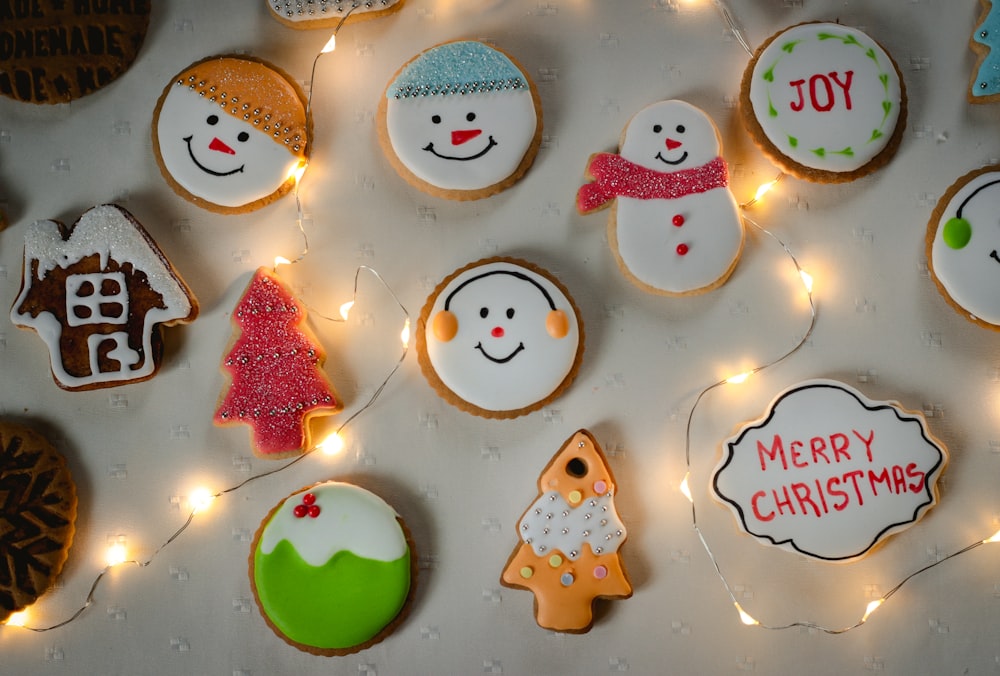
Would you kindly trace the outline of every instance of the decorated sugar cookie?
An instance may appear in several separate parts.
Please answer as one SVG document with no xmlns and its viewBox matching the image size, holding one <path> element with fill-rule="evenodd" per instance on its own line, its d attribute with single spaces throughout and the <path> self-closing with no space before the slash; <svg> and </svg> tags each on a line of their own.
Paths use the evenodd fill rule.
<svg viewBox="0 0 1000 676">
<path fill-rule="evenodd" d="M 71 228 L 52 220 L 38 221 L 29 226 L 25 239 L 21 289 L 10 311 L 11 320 L 17 326 L 34 330 L 48 347 L 53 378 L 61 388 L 74 391 L 117 386 L 151 379 L 159 368 L 163 353 L 162 327 L 194 321 L 200 309 L 193 294 L 141 224 L 125 209 L 114 204 L 89 208 Z"/>
<path fill-rule="evenodd" d="M 438 45 L 423 52 L 402 67 L 391 80 L 380 102 L 378 114 L 379 139 L 386 156 L 400 175 L 416 187 L 430 194 L 456 200 L 469 200 L 487 197 L 507 188 L 519 179 L 532 164 L 541 140 L 542 120 L 539 98 L 533 83 L 521 67 L 506 53 L 478 41 L 456 41 Z"/>
<path fill-rule="evenodd" d="M 274 18 L 289 27 L 300 29 L 336 28 L 346 18 L 345 23 L 380 17 L 398 10 L 403 5 L 403 0 L 263 0 Z"/>
<path fill-rule="evenodd" d="M 721 154 L 721 141 L 714 123 L 702 110 L 680 100 L 668 100 L 646 107 L 632 118 L 622 135 L 619 154 L 599 153 L 589 157 L 586 175 L 594 181 L 583 185 L 577 193 L 577 209 L 585 214 L 613 204 L 608 223 L 608 241 L 623 273 L 640 288 L 656 294 L 679 295 L 707 291 L 725 282 L 735 267 L 743 247 L 744 233 L 740 212 L 728 185 L 728 168 Z"/>
<path fill-rule="evenodd" d="M 730 508 L 743 530 L 764 542 L 817 559 L 834 562 L 850 562 L 863 557 L 891 535 L 914 525 L 937 501 L 937 481 L 948 460 L 945 448 L 930 434 L 923 416 L 890 401 L 872 401 L 850 386 L 831 380 L 810 380 L 788 388 L 774 399 L 761 419 L 742 426 L 723 446 L 723 456 L 712 477 L 712 494 Z"/>
<path fill-rule="evenodd" d="M 501 575 L 501 583 L 509 587 L 527 589 L 535 595 L 535 617 L 539 626 L 555 631 L 577 633 L 588 632 L 593 622 L 593 606 L 596 599 L 623 599 L 632 596 L 632 588 L 619 550 L 628 536 L 615 507 L 616 483 L 608 463 L 598 443 L 588 431 L 580 430 L 567 440 L 538 478 L 538 498 L 524 513 L 518 524 L 517 531 L 520 541 L 513 551 Z"/>
<path fill-rule="evenodd" d="M 174 77 L 164 90 L 155 108 L 152 126 L 153 147 L 162 175 L 178 194 L 201 207 L 220 213 L 236 213 L 258 209 L 293 189 L 295 170 L 308 158 L 310 129 L 304 96 L 296 84 L 273 65 L 246 56 L 217 56 L 197 62 Z"/>
<path fill-rule="evenodd" d="M 927 227 L 926 250 L 929 269 L 938 289 L 947 301 L 964 316 L 979 325 L 996 330 L 1000 329 L 1000 296 L 997 292 L 1000 277 L 1000 230 L 997 226 L 997 214 L 1000 209 L 1000 166 L 990 166 L 966 174 L 949 187 L 934 209 Z"/>
<path fill-rule="evenodd" d="M 411 599 L 415 580 L 415 557 L 404 522 L 389 505 L 375 494 L 352 484 L 328 481 L 295 492 L 280 503 L 262 521 L 251 547 L 249 576 L 258 607 L 269 627 L 288 644 L 310 653 L 326 656 L 352 654 L 385 639 L 403 619 Z"/>
<path fill-rule="evenodd" d="M 982 12 L 970 39 L 970 46 L 977 55 L 977 62 L 971 77 L 968 100 L 973 103 L 990 103 L 1000 100 L 1000 48 L 1000 5 L 996 5 L 990 0 L 981 0 Z"/>
<path fill-rule="evenodd" d="M 245 424 L 251 428 L 251 444 L 256 455 L 266 458 L 282 458 L 300 454 L 310 448 L 309 422 L 314 417 L 331 415 L 341 410 L 342 405 L 323 369 L 325 354 L 321 345 L 306 325 L 306 311 L 276 275 L 264 268 L 259 268 L 233 312 L 234 336 L 221 366 L 230 381 L 213 419 L 217 425 Z"/>
<path fill-rule="evenodd" d="M 804 179 L 820 182 L 849 182 L 886 165 L 898 147 L 905 127 L 906 107 L 905 88 L 896 63 L 878 43 L 861 31 L 834 23 L 815 22 L 802 24 L 783 30 L 769 38 L 756 53 L 744 72 L 740 98 L 741 118 L 752 138 L 769 158 L 785 171 Z"/>
<path fill-rule="evenodd" d="M 541 268 L 520 259 L 497 257 L 474 262 L 452 273 L 437 286 L 422 309 L 416 337 L 419 363 L 427 380 L 446 401 L 470 413 L 489 418 L 512 418 L 537 410 L 560 395 L 576 377 L 583 351 L 584 333 L 578 309 L 562 284 Z"/>
</svg>

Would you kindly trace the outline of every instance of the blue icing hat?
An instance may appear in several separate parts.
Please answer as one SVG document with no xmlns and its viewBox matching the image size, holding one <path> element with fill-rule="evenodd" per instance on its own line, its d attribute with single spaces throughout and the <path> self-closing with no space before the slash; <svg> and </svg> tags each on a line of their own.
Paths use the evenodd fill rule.
<svg viewBox="0 0 1000 676">
<path fill-rule="evenodd" d="M 520 69 L 504 54 L 480 42 L 472 41 L 460 41 L 447 43 L 428 49 L 404 67 L 398 76 L 385 91 L 388 99 L 397 99 L 440 95 L 463 94 L 528 89 L 527 79 Z"/>
</svg>

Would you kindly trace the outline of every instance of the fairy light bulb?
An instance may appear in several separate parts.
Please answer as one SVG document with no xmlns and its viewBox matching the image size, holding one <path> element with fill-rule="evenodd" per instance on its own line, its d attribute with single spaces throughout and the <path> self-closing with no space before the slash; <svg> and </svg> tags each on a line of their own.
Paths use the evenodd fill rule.
<svg viewBox="0 0 1000 676">
<path fill-rule="evenodd" d="M 984 544 L 995 543 L 1000 542 L 1000 530 L 999 530 L 990 537 L 982 541 Z"/>
<path fill-rule="evenodd" d="M 275 270 L 279 265 L 287 265 L 292 262 L 288 259 L 279 255 L 274 258 L 274 266 Z"/>
<path fill-rule="evenodd" d="M 322 54 L 326 54 L 332 52 L 336 49 L 336 33 L 331 35 L 331 36 L 320 52 Z"/>
<path fill-rule="evenodd" d="M 807 292 L 811 294 L 813 290 L 813 278 L 810 274 L 803 270 L 799 270 L 799 274 L 803 284 Z"/>
<path fill-rule="evenodd" d="M 680 490 L 685 497 L 691 502 L 693 503 L 693 498 L 690 489 L 689 482 L 690 472 L 685 474 L 685 475 L 680 485 Z"/>
<path fill-rule="evenodd" d="M 733 602 L 739 614 L 741 622 L 745 625 L 750 626 L 756 626 L 760 624 L 757 620 L 750 615 L 742 608 L 738 602 Z"/>
<path fill-rule="evenodd" d="M 334 432 L 328 436 L 321 442 L 317 446 L 326 456 L 335 456 L 342 452 L 344 445 L 343 439 L 338 432 Z"/>
<path fill-rule="evenodd" d="M 205 510 L 214 502 L 215 496 L 207 488 L 199 487 L 192 491 L 188 499 L 190 505 L 195 512 L 200 512 Z"/>
<path fill-rule="evenodd" d="M 344 321 L 348 320 L 350 310 L 351 310 L 354 305 L 354 301 L 352 300 L 342 304 L 339 309 L 340 314 Z"/>
<path fill-rule="evenodd" d="M 108 547 L 105 556 L 106 566 L 111 567 L 124 563 L 127 559 L 127 551 L 125 545 L 121 543 L 117 543 Z"/>
<path fill-rule="evenodd" d="M 883 597 L 878 599 L 874 600 L 867 604 L 865 612 L 861 620 L 862 623 L 866 621 L 870 616 L 873 613 L 886 601 Z"/>
<path fill-rule="evenodd" d="M 403 328 L 400 333 L 400 339 L 402 343 L 404 349 L 407 349 L 409 345 L 410 335 L 410 321 L 408 317 L 404 323 Z"/>
<path fill-rule="evenodd" d="M 3 624 L 10 626 L 23 627 L 27 624 L 28 616 L 28 609 L 24 609 L 20 611 L 12 613 Z"/>
<path fill-rule="evenodd" d="M 745 382 L 752 375 L 752 371 L 747 371 L 727 378 L 725 382 L 731 384 L 741 384 Z"/>
<path fill-rule="evenodd" d="M 760 185 L 754 195 L 753 202 L 758 202 L 768 193 L 772 190 L 778 181 L 775 179 Z"/>
</svg>

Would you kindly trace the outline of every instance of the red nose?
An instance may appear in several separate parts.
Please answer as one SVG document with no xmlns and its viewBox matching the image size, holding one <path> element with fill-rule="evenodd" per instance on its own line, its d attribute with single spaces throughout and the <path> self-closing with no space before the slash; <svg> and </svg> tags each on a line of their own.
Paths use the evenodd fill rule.
<svg viewBox="0 0 1000 676">
<path fill-rule="evenodd" d="M 234 150 L 222 141 L 216 137 L 214 137 L 209 146 L 210 150 L 222 152 L 226 154 L 235 155 L 235 150 Z"/>
<path fill-rule="evenodd" d="M 506 334 L 503 328 L 499 326 L 495 326 L 491 331 L 491 335 L 496 338 L 501 338 Z"/>
<path fill-rule="evenodd" d="M 451 139 L 452 145 L 460 145 L 482 134 L 482 129 L 471 129 L 469 130 L 456 130 L 451 132 Z"/>
<path fill-rule="evenodd" d="M 671 151 L 681 147 L 682 143 L 679 141 L 674 140 L 670 138 L 667 138 L 665 144 L 666 142 L 666 148 Z"/>
</svg>

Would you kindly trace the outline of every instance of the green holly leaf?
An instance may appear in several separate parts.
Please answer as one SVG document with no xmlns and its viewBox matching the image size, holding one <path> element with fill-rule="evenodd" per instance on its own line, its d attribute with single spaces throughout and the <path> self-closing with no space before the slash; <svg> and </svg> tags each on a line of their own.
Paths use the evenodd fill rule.
<svg viewBox="0 0 1000 676">
<path fill-rule="evenodd" d="M 789 145 L 793 148 L 797 148 L 799 142 L 797 138 L 793 136 L 790 135 L 787 137 Z"/>
<path fill-rule="evenodd" d="M 872 132 L 872 134 L 868 142 L 870 143 L 878 139 L 883 137 L 883 133 L 880 130 L 876 129 Z"/>
<path fill-rule="evenodd" d="M 791 41 L 782 45 L 781 49 L 786 52 L 791 54 L 796 46 L 801 43 L 801 40 L 794 40 L 796 41 Z"/>
<path fill-rule="evenodd" d="M 824 148 L 820 147 L 821 148 L 816 148 L 811 151 L 816 155 L 821 158 L 824 158 L 826 154 L 826 150 Z"/>
<path fill-rule="evenodd" d="M 765 71 L 762 75 L 763 79 L 768 82 L 774 82 L 774 65 L 773 65 Z"/>
</svg>

